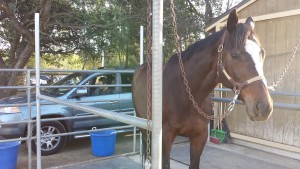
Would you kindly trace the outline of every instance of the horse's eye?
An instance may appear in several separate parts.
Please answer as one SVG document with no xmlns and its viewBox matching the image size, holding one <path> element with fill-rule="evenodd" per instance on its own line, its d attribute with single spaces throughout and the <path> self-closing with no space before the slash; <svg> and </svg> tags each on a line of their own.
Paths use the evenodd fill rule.
<svg viewBox="0 0 300 169">
<path fill-rule="evenodd" d="M 235 59 L 239 59 L 239 55 L 236 53 L 231 53 L 232 58 Z"/>
</svg>

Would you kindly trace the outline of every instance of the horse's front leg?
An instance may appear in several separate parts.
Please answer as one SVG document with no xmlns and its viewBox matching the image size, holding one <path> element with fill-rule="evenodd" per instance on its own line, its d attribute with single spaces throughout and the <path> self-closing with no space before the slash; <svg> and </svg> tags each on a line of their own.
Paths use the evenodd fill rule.
<svg viewBox="0 0 300 169">
<path fill-rule="evenodd" d="M 176 136 L 175 133 L 175 131 L 171 129 L 170 128 L 167 124 L 163 124 L 163 128 L 162 145 L 162 169 L 170 169 L 170 157 L 171 147 L 174 140 Z"/>
<path fill-rule="evenodd" d="M 200 165 L 199 167 L 200 161 L 200 157 L 202 153 L 204 146 L 206 143 L 208 134 L 207 129 L 205 130 L 201 130 L 204 132 L 199 133 L 199 134 L 192 137 L 190 137 L 190 169 L 199 169 Z"/>
</svg>

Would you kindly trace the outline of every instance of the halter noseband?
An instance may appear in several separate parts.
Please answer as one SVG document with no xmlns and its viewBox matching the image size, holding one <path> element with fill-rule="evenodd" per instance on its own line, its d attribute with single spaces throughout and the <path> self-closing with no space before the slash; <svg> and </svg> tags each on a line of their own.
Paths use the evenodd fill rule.
<svg viewBox="0 0 300 169">
<path fill-rule="evenodd" d="M 218 48 L 218 60 L 217 65 L 218 67 L 217 74 L 219 78 L 219 72 L 221 71 L 233 86 L 233 89 L 232 89 L 236 96 L 235 97 L 237 100 L 237 96 L 241 93 L 239 92 L 246 86 L 256 81 L 261 80 L 265 80 L 265 77 L 261 76 L 257 76 L 250 79 L 242 83 L 239 83 L 234 80 L 227 72 L 223 64 L 222 57 L 222 53 L 224 45 L 224 43 L 225 35 L 227 31 L 226 29 L 222 36 L 221 43 Z"/>
</svg>

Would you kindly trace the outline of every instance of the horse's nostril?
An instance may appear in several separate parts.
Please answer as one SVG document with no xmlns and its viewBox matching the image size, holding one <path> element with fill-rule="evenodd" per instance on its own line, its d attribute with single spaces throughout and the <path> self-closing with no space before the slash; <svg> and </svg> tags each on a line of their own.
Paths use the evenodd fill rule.
<svg viewBox="0 0 300 169">
<path fill-rule="evenodd" d="M 264 114 L 268 114 L 272 112 L 272 106 L 268 104 L 264 104 L 260 102 L 257 102 L 254 107 L 254 110 L 255 114 L 262 116 Z"/>
<path fill-rule="evenodd" d="M 260 108 L 261 103 L 259 102 L 258 101 L 255 105 L 255 106 L 254 108 L 255 112 L 259 113 L 260 111 L 261 113 Z"/>
</svg>

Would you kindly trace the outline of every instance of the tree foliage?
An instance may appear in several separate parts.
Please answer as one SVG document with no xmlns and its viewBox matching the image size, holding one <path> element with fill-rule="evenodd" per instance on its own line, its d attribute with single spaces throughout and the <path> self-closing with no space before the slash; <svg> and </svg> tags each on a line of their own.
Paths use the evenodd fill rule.
<svg viewBox="0 0 300 169">
<path fill-rule="evenodd" d="M 81 63 L 81 68 L 86 69 L 92 68 L 95 69 L 100 65 L 102 55 L 104 54 L 107 66 L 127 68 L 125 67 L 137 67 L 139 55 L 139 26 L 142 25 L 146 26 L 146 0 L 42 0 L 0 0 L 0 68 L 23 69 L 28 63 L 32 66 L 33 60 L 31 59 L 34 53 L 34 13 L 40 13 L 40 35 L 41 57 L 47 67 L 52 64 L 57 68 L 64 67 L 63 63 L 69 63 L 64 61 L 76 55 Z M 222 1 L 214 0 L 175 0 L 177 20 L 177 27 L 183 48 L 194 42 L 202 37 L 204 32 L 203 29 L 205 25 L 222 12 L 223 5 Z M 169 10 L 169 1 L 164 1 L 164 58 L 167 59 L 174 51 L 174 46 L 173 33 L 171 25 L 172 20 Z M 5 86 L 7 85 L 12 86 L 18 82 L 19 73 L 4 72 L 0 72 L 0 85 Z M 14 93 L 10 91 L 0 92 L 1 97 Z"/>
</svg>

